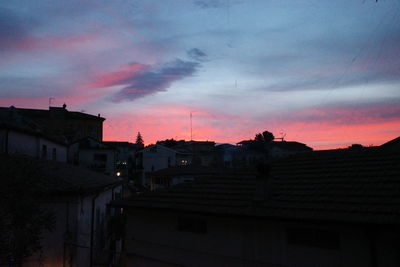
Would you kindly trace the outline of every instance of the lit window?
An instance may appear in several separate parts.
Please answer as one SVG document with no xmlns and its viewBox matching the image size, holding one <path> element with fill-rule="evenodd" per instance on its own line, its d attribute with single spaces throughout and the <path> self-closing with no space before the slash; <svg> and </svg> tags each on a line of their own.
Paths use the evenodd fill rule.
<svg viewBox="0 0 400 267">
<path fill-rule="evenodd" d="M 188 160 L 181 160 L 181 165 L 188 165 Z"/>
</svg>

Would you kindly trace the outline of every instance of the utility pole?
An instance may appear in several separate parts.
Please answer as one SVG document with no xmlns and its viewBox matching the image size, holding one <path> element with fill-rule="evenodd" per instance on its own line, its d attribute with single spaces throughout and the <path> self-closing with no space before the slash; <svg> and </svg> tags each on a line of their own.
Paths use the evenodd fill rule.
<svg viewBox="0 0 400 267">
<path fill-rule="evenodd" d="M 192 112 L 190 112 L 190 133 L 191 141 L 193 141 L 192 128 Z"/>
</svg>

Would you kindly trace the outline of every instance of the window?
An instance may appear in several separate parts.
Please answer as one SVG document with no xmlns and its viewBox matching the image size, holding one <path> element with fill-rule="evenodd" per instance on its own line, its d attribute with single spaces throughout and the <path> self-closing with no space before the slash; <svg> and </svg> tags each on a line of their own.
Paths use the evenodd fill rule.
<svg viewBox="0 0 400 267">
<path fill-rule="evenodd" d="M 47 159 L 47 145 L 42 145 L 42 149 L 41 158 L 43 159 Z"/>
<path fill-rule="evenodd" d="M 98 161 L 105 162 L 107 161 L 107 154 L 103 154 L 97 153 L 93 155 L 93 157 L 94 161 Z"/>
<path fill-rule="evenodd" d="M 118 200 L 122 199 L 122 194 L 119 192 L 114 192 L 114 200 Z"/>
<path fill-rule="evenodd" d="M 182 159 L 180 163 L 180 165 L 188 165 L 188 160 Z"/>
<path fill-rule="evenodd" d="M 52 160 L 56 161 L 57 159 L 57 152 L 56 148 L 53 148 L 52 151 Z"/>
<path fill-rule="evenodd" d="M 205 221 L 200 219 L 184 218 L 179 218 L 178 221 L 177 230 L 183 232 L 190 232 L 200 234 L 206 234 L 207 232 L 207 225 Z"/>
<path fill-rule="evenodd" d="M 286 230 L 287 240 L 288 244 L 302 246 L 315 247 L 327 249 L 340 249 L 340 235 L 338 232 L 330 230 L 314 229 L 309 229 L 294 228 Z"/>
</svg>

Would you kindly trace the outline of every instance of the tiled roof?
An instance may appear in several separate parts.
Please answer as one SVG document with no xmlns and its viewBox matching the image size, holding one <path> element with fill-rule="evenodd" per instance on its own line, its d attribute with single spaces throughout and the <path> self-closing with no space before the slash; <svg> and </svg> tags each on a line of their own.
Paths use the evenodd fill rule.
<svg viewBox="0 0 400 267">
<path fill-rule="evenodd" d="M 123 201 L 115 202 L 115 205 L 126 206 L 137 208 L 165 209 L 188 212 L 210 213 L 220 215 L 251 216 L 278 219 L 315 220 L 345 222 L 374 223 L 400 223 L 400 153 L 386 151 L 374 148 L 365 148 L 358 150 L 347 150 L 319 151 L 296 155 L 274 163 L 268 175 L 263 178 L 258 177 L 218 176 L 206 178 L 192 182 L 181 184 L 169 189 L 144 193 Z"/>
<path fill-rule="evenodd" d="M 381 148 L 390 149 L 399 149 L 400 147 L 400 136 L 396 138 L 385 143 L 380 146 Z"/>
<path fill-rule="evenodd" d="M 48 195 L 56 194 L 59 195 L 68 195 L 83 194 L 101 191 L 107 187 L 119 184 L 120 180 L 103 174 L 91 171 L 87 169 L 59 162 L 51 161 L 39 160 L 29 157 L 17 157 L 4 155 L 0 155 L 0 164 L 4 167 L 17 169 L 20 168 L 29 168 L 39 177 L 41 177 L 39 186 L 41 194 Z"/>
<path fill-rule="evenodd" d="M 199 165 L 193 164 L 188 165 L 178 166 L 174 166 L 167 168 L 158 170 L 150 173 L 153 176 L 168 176 L 191 175 L 235 175 L 233 176 L 242 175 L 247 175 L 253 173 L 248 170 L 238 170 L 228 169 L 213 167 Z"/>
</svg>

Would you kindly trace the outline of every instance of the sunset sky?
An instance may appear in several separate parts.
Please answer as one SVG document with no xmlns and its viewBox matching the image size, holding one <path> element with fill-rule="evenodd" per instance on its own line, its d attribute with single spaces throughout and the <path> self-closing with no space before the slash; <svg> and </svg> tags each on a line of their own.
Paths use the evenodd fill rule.
<svg viewBox="0 0 400 267">
<path fill-rule="evenodd" d="M 80 111 L 105 117 L 104 140 L 134 141 L 139 130 L 147 144 L 166 138 L 190 139 L 190 112 L 193 116 L 193 139 L 232 143 L 251 138 L 258 132 L 270 130 L 277 138 L 286 133 L 286 139 L 302 142 L 316 149 L 343 147 L 355 143 L 366 145 L 379 145 L 400 135 L 400 0 L 274 0 L 8 0 L 1 0 L 0 5 L 0 106 L 48 109 L 50 96 L 52 106 L 60 106 L 65 102 L 69 111 Z"/>
</svg>

